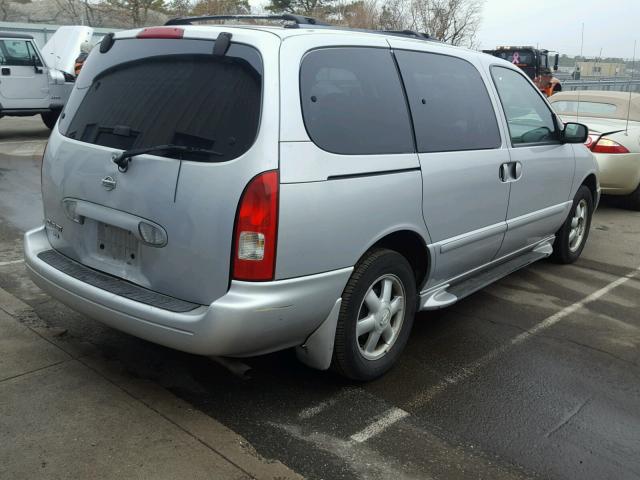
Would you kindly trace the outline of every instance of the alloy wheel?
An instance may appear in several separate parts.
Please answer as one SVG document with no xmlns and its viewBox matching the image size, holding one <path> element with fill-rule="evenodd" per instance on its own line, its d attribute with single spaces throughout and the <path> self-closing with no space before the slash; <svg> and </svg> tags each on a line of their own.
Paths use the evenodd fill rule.
<svg viewBox="0 0 640 480">
<path fill-rule="evenodd" d="M 569 250 L 573 252 L 577 251 L 580 247 L 584 238 L 586 229 L 588 210 L 588 206 L 585 199 L 581 199 L 579 203 L 576 206 L 570 227 L 571 227 L 568 238 L 569 244 Z"/>
<path fill-rule="evenodd" d="M 360 353 L 366 360 L 377 360 L 386 354 L 397 340 L 403 324 L 406 304 L 406 295 L 402 282 L 394 275 L 388 274 L 380 277 L 369 287 L 360 306 L 357 318 L 356 331 L 356 339 Z"/>
</svg>

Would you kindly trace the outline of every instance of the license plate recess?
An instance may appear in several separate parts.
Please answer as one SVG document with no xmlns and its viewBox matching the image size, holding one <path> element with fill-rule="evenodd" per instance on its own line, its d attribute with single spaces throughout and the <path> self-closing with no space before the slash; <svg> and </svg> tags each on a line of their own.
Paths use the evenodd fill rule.
<svg viewBox="0 0 640 480">
<path fill-rule="evenodd" d="M 139 243 L 135 235 L 131 232 L 112 225 L 98 222 L 97 237 L 97 250 L 98 254 L 112 260 L 132 265 L 137 263 L 139 255 Z"/>
</svg>

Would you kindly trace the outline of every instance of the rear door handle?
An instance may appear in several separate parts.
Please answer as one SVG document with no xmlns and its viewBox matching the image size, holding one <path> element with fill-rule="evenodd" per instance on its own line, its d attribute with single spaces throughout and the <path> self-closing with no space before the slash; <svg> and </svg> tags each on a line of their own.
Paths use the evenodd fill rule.
<svg viewBox="0 0 640 480">
<path fill-rule="evenodd" d="M 3 76 L 7 76 L 11 74 L 11 72 L 10 68 L 4 67 L 1 68 L 1 73 Z"/>
</svg>

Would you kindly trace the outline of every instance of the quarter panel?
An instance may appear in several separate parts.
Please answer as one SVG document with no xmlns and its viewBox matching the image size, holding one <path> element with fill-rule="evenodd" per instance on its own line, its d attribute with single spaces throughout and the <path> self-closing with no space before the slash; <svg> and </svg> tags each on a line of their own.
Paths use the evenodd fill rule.
<svg viewBox="0 0 640 480">
<path fill-rule="evenodd" d="M 601 186 L 604 194 L 616 194 L 623 195 L 628 194 L 635 190 L 640 182 L 640 153 L 631 153 L 629 154 L 594 154 L 599 168 Z"/>
<path fill-rule="evenodd" d="M 280 142 L 280 155 L 281 183 L 315 182 L 324 181 L 331 177 L 346 175 L 352 175 L 382 172 L 393 170 L 418 169 L 420 165 L 416 154 L 372 155 L 340 155 L 327 152 L 322 150 L 313 143 L 309 142 Z"/>
<path fill-rule="evenodd" d="M 280 279 L 312 274 L 346 267 L 353 266 L 368 248 L 381 238 L 395 231 L 410 230 L 419 234 L 429 244 L 429 238 L 422 217 L 422 191 L 420 170 L 308 183 L 282 184 L 280 194 L 280 210 L 276 278 Z"/>
</svg>

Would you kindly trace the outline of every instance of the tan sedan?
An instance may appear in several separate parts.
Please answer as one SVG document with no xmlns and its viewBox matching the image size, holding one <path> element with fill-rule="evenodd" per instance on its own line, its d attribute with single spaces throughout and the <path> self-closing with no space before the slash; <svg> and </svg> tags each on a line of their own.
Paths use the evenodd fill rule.
<svg viewBox="0 0 640 480">
<path fill-rule="evenodd" d="M 589 127 L 590 133 L 586 146 L 595 154 L 600 170 L 600 184 L 604 195 L 624 196 L 628 206 L 635 210 L 640 210 L 640 94 L 636 93 L 605 91 L 574 91 L 557 93 L 548 100 L 564 122 L 581 122 Z"/>
</svg>

